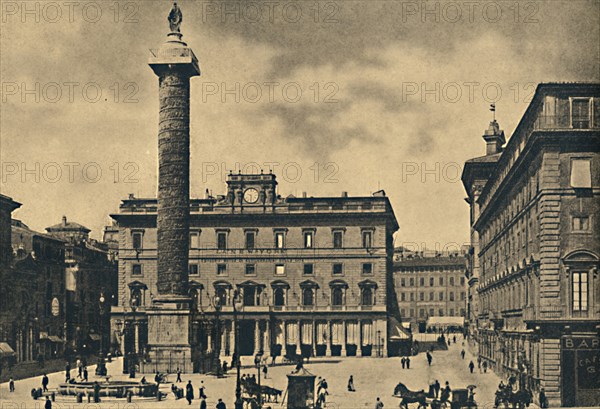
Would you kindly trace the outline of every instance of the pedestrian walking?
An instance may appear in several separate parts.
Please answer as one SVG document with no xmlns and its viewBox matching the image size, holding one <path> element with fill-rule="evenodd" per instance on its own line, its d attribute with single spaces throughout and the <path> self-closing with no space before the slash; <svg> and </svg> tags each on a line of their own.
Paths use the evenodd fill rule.
<svg viewBox="0 0 600 409">
<path fill-rule="evenodd" d="M 477 360 L 479 372 L 481 373 L 481 362 L 482 364 L 481 355 L 480 357 L 479 355 Z"/>
<path fill-rule="evenodd" d="M 65 368 L 65 377 L 67 384 L 71 378 L 71 373 L 70 375 L 71 367 L 70 365 L 67 361 Z"/>
<path fill-rule="evenodd" d="M 266 364 L 264 365 L 262 370 L 264 379 L 267 379 L 268 377 L 268 369 Z"/>
<path fill-rule="evenodd" d="M 484 373 L 487 373 L 487 368 L 488 366 L 487 361 L 483 361 L 483 363 L 482 364 Z"/>
<path fill-rule="evenodd" d="M 405 369 L 406 365 L 406 358 L 404 357 L 401 358 L 401 363 L 402 369 Z"/>
<path fill-rule="evenodd" d="M 465 351 L 463 348 L 461 351 L 461 357 L 464 361 L 465 355 Z"/>
<path fill-rule="evenodd" d="M 225 375 L 227 374 L 228 366 L 228 365 L 227 361 L 223 361 L 222 368 L 224 376 Z"/>
<path fill-rule="evenodd" d="M 191 405 L 192 400 L 194 399 L 194 395 L 193 386 L 190 379 L 189 381 L 188 379 L 188 383 L 186 386 L 186 400 L 188 401 L 188 405 Z"/>
<path fill-rule="evenodd" d="M 348 381 L 347 389 L 348 387 L 348 391 L 353 392 L 355 391 L 353 380 L 353 376 L 351 374 Z"/>
<path fill-rule="evenodd" d="M 199 397 L 204 399 L 208 398 L 207 397 L 205 393 L 205 386 L 203 381 L 201 381 L 201 384 L 199 388 Z"/>
<path fill-rule="evenodd" d="M 474 365 L 473 361 L 470 361 L 469 365 L 470 373 L 472 374 L 474 370 L 475 365 Z"/>
<path fill-rule="evenodd" d="M 377 397 L 375 408 L 376 409 L 382 409 L 384 406 L 383 402 L 381 401 L 379 397 Z"/>
<path fill-rule="evenodd" d="M 453 339 L 453 343 L 456 344 L 456 337 L 454 334 Z"/>
<path fill-rule="evenodd" d="M 179 367 L 177 367 L 176 372 L 177 372 L 177 376 L 176 383 L 182 382 L 181 375 L 181 371 Z"/>
<path fill-rule="evenodd" d="M 428 366 L 431 366 L 432 362 L 432 356 L 430 352 L 429 351 L 426 353 L 427 363 L 428 361 Z"/>
<path fill-rule="evenodd" d="M 100 394 L 100 386 L 98 382 L 96 381 L 95 380 L 93 387 L 93 394 L 95 404 L 100 402 L 99 392 Z"/>
<path fill-rule="evenodd" d="M 43 392 L 47 392 L 48 390 L 47 385 L 48 387 L 49 380 L 46 374 L 44 372 L 42 379 L 42 384 Z"/>
<path fill-rule="evenodd" d="M 207 409 L 207 407 L 206 400 L 203 398 L 201 398 L 200 407 L 200 409 Z"/>
<path fill-rule="evenodd" d="M 218 400 L 217 406 L 216 404 L 216 409 L 226 409 L 226 405 L 225 404 L 220 397 Z"/>
<path fill-rule="evenodd" d="M 44 408 L 47 409 L 52 409 L 52 401 L 51 401 L 49 396 L 46 396 L 46 399 Z"/>
<path fill-rule="evenodd" d="M 406 365 L 407 369 L 410 369 L 410 357 L 407 357 L 406 361 Z"/>
<path fill-rule="evenodd" d="M 9 380 L 9 391 L 12 392 L 10 393 L 15 392 L 15 384 L 13 379 L 12 376 Z"/>
<path fill-rule="evenodd" d="M 434 384 L 435 396 L 436 400 L 438 398 L 441 387 L 441 386 L 438 380 L 436 379 Z"/>
<path fill-rule="evenodd" d="M 81 361 L 82 360 L 78 359 L 76 361 L 76 366 L 78 370 L 78 374 L 77 376 L 80 380 L 82 377 L 82 366 Z"/>
<path fill-rule="evenodd" d="M 83 378 L 85 382 L 88 382 L 88 372 L 87 367 L 84 367 L 83 370 Z"/>
<path fill-rule="evenodd" d="M 539 403 L 541 408 L 544 409 L 548 408 L 549 406 L 549 404 L 545 393 L 545 389 L 543 388 L 541 388 L 539 394 Z"/>
</svg>

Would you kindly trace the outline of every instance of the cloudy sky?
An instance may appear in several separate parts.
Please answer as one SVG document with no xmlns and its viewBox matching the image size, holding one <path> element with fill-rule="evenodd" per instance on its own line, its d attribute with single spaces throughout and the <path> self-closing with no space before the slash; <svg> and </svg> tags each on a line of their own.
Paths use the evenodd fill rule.
<svg viewBox="0 0 600 409">
<path fill-rule="evenodd" d="M 225 173 L 232 168 L 250 172 L 271 167 L 278 176 L 280 195 L 339 196 L 343 190 L 352 195 L 368 195 L 381 188 L 389 195 L 401 227 L 395 244 L 419 243 L 433 249 L 468 239 L 468 211 L 459 177 L 465 159 L 485 154 L 482 132 L 490 122 L 489 102 L 496 100 L 498 122 L 509 136 L 526 108 L 536 83 L 552 81 L 599 81 L 599 1 L 441 1 L 275 1 L 267 2 L 239 2 L 179 1 L 183 14 L 182 33 L 200 60 L 202 76 L 192 79 L 192 195 L 200 198 L 208 187 L 214 194 L 224 193 Z M 121 200 L 131 193 L 143 198 L 156 195 L 158 83 L 147 63 L 150 48 L 158 47 L 168 31 L 167 16 L 172 3 L 165 1 L 82 1 L 74 6 L 66 2 L 2 2 L 1 32 L 1 192 L 24 204 L 14 215 L 38 231 L 59 222 L 62 215 L 91 228 L 96 239 Z"/>
</svg>

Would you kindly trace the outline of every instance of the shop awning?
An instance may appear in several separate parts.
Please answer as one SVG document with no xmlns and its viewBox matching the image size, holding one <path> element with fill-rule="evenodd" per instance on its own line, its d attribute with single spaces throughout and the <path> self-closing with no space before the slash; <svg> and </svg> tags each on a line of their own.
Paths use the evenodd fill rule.
<svg viewBox="0 0 600 409">
<path fill-rule="evenodd" d="M 437 327 L 452 327 L 450 326 L 459 327 L 464 327 L 464 317 L 446 316 L 434 316 L 427 319 L 427 326 L 430 327 L 434 326 Z"/>
<path fill-rule="evenodd" d="M 390 340 L 393 341 L 410 340 L 412 337 L 410 332 L 406 329 L 403 326 L 399 321 L 392 317 L 389 319 L 390 331 Z"/>
<path fill-rule="evenodd" d="M 59 343 L 63 343 L 63 341 L 60 337 L 53 335 L 48 336 L 48 338 L 49 342 Z"/>
<path fill-rule="evenodd" d="M 10 357 L 15 356 L 15 353 L 8 343 L 2 342 L 0 342 L 0 358 Z"/>
</svg>

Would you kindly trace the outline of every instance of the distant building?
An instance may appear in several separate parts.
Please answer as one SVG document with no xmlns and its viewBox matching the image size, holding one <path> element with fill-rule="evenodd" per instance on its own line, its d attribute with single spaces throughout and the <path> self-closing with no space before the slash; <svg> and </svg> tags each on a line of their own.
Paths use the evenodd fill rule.
<svg viewBox="0 0 600 409">
<path fill-rule="evenodd" d="M 98 353 L 101 347 L 105 352 L 109 350 L 112 340 L 110 336 L 110 307 L 117 302 L 117 263 L 111 258 L 108 245 L 89 238 L 90 229 L 77 223 L 68 220 L 64 215 L 61 223 L 45 228 L 49 235 L 59 238 L 65 242 L 65 253 L 66 301 L 67 305 L 66 324 L 67 338 L 70 350 L 76 353 Z"/>
<path fill-rule="evenodd" d="M 217 348 L 224 355 L 232 355 L 234 346 L 233 319 L 234 294 L 240 293 L 243 311 L 240 320 L 241 355 L 250 355 L 258 353 L 282 355 L 292 353 L 322 356 L 387 355 L 388 325 L 388 302 L 394 298 L 392 277 L 393 233 L 399 228 L 389 200 L 382 191 L 367 197 L 350 197 L 345 193 L 340 197 L 282 197 L 278 195 L 275 174 L 250 175 L 229 174 L 226 195 L 191 200 L 189 269 L 190 291 L 195 300 L 193 343 L 199 355 L 194 358 L 195 370 L 203 370 L 199 361 Z M 132 197 L 122 201 L 119 213 L 112 215 L 119 227 L 119 307 L 113 309 L 112 320 L 113 328 L 124 334 L 125 352 L 143 352 L 147 331 L 146 314 L 156 290 L 156 199 L 139 199 Z M 212 322 L 215 316 L 215 301 L 221 306 L 221 339 L 217 345 Z M 135 325 L 130 325 L 134 308 L 136 312 Z"/>
<path fill-rule="evenodd" d="M 394 284 L 400 315 L 405 326 L 410 325 L 413 330 L 424 331 L 428 320 L 433 321 L 438 317 L 466 317 L 466 260 L 463 254 L 457 254 L 450 256 L 423 257 L 419 254 L 409 254 L 396 259 L 394 263 Z"/>
<path fill-rule="evenodd" d="M 600 289 L 598 271 L 600 258 L 600 84 L 553 84 L 538 85 L 531 102 L 505 147 L 503 133 L 495 120 L 484 135 L 487 145 L 486 156 L 467 161 L 462 178 L 471 208 L 472 246 L 469 270 L 471 290 L 477 289 L 472 309 L 478 316 L 472 318 L 480 355 L 500 376 L 516 376 L 522 386 L 536 391 L 544 387 L 551 406 L 596 406 L 600 400 L 598 373 L 600 305 Z"/>
<path fill-rule="evenodd" d="M 61 357 L 64 351 L 65 297 L 64 255 L 64 241 L 60 239 L 33 230 L 19 220 L 12 220 L 11 239 L 13 254 L 11 264 L 4 268 L 0 285 L 0 339 L 9 344 L 15 353 L 17 362 L 36 360 L 41 356 L 47 359 Z"/>
</svg>

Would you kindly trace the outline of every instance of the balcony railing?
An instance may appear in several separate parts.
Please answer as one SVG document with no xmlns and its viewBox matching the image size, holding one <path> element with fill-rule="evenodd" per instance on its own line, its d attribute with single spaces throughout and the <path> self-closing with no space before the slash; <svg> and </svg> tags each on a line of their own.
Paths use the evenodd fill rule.
<svg viewBox="0 0 600 409">
<path fill-rule="evenodd" d="M 568 115 L 539 115 L 534 124 L 534 129 L 538 130 L 543 129 L 549 130 L 554 129 L 562 130 L 567 129 L 578 129 L 576 130 L 585 129 L 600 128 L 600 124 L 593 124 L 592 118 L 589 116 L 572 117 Z"/>
</svg>

